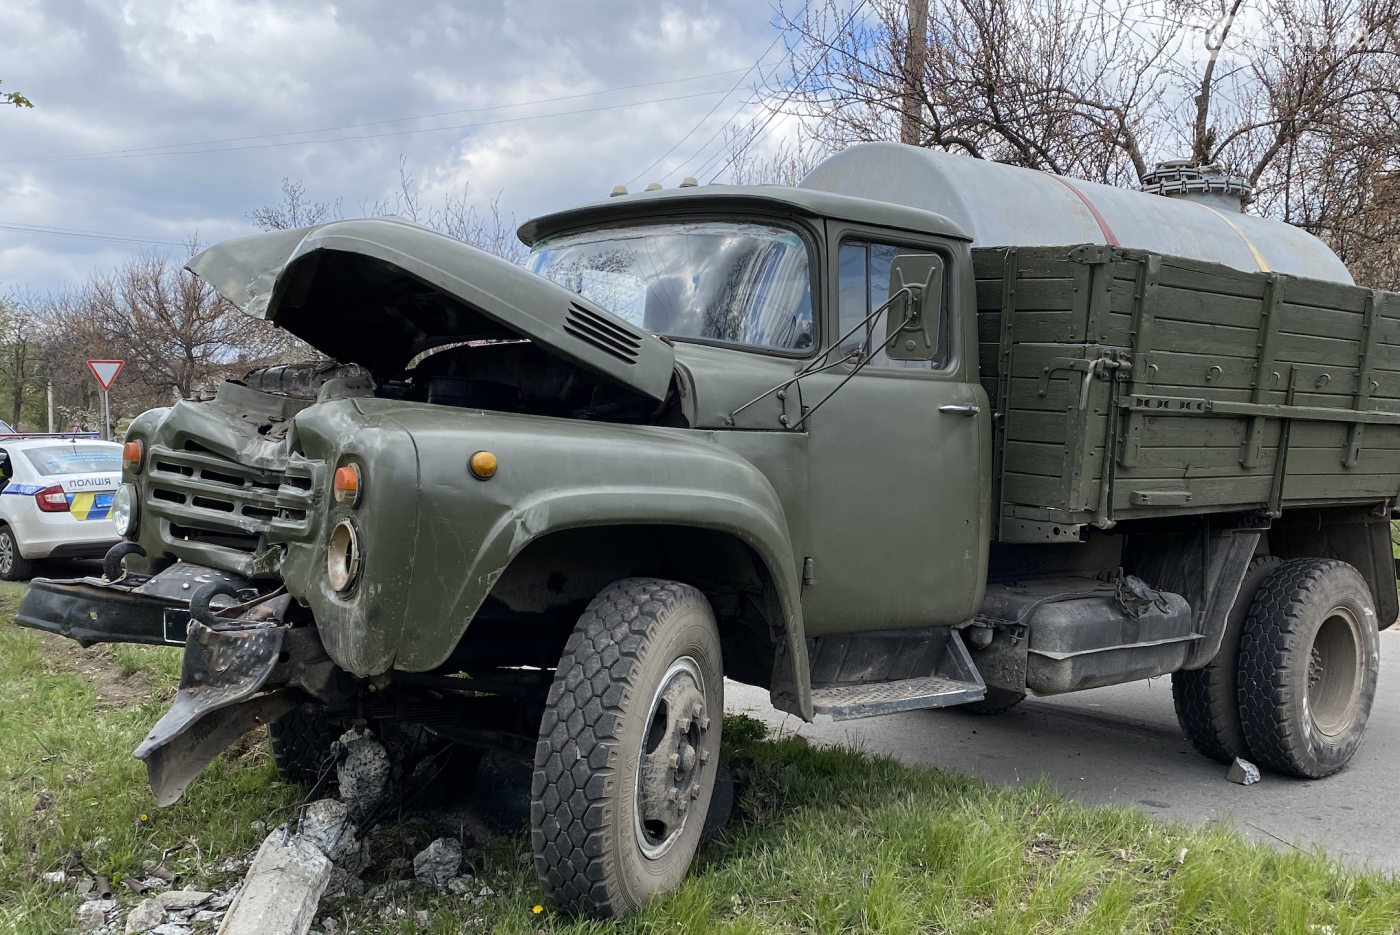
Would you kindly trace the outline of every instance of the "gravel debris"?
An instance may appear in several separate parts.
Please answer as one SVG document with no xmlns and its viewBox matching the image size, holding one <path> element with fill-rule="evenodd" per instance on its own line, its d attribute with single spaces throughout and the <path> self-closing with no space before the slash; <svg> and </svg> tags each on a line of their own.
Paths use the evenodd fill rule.
<svg viewBox="0 0 1400 935">
<path fill-rule="evenodd" d="M 133 935 L 149 932 L 165 921 L 166 917 L 166 910 L 156 898 L 147 898 L 131 910 L 127 917 L 124 932 L 128 935 Z"/>
<path fill-rule="evenodd" d="M 414 875 L 418 881 L 436 886 L 444 886 L 457 875 L 462 859 L 462 848 L 460 842 L 454 838 L 443 837 L 433 841 L 413 858 Z"/>
</svg>

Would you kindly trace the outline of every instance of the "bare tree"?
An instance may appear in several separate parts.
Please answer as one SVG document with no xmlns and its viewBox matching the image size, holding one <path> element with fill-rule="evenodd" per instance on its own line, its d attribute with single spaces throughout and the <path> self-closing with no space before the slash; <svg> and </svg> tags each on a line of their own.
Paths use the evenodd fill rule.
<svg viewBox="0 0 1400 935">
<path fill-rule="evenodd" d="M 310 226 L 342 217 L 339 199 L 334 204 L 309 200 L 306 194 L 304 182 L 300 179 L 294 182 L 284 176 L 281 186 L 282 199 L 279 203 L 258 208 L 246 215 L 254 225 L 264 231 L 288 229 Z"/>
<path fill-rule="evenodd" d="M 791 72 L 797 79 L 780 89 L 819 146 L 831 151 L 861 140 L 912 138 L 923 145 L 1112 184 L 1137 185 L 1159 160 L 1182 157 L 1223 167 L 1247 178 L 1259 191 L 1256 210 L 1316 232 L 1373 284 L 1399 285 L 1390 265 L 1369 256 L 1395 234 L 1394 212 L 1378 214 L 1373 204 L 1376 188 L 1400 169 L 1400 0 L 986 0 L 930 0 L 919 106 L 911 106 L 906 60 L 918 57 L 918 38 L 911 43 L 908 0 L 868 0 L 874 15 L 854 23 L 834 0 L 826 0 L 787 22 L 796 35 Z"/>
<path fill-rule="evenodd" d="M 14 296 L 8 299 L 0 299 L 0 378 L 7 382 L 10 401 L 9 425 L 18 429 L 22 423 L 26 391 L 35 385 L 45 363 L 43 351 L 43 321 L 32 309 L 32 299 L 26 296 Z"/>
<path fill-rule="evenodd" d="M 460 196 L 445 195 L 440 205 L 424 205 L 416 180 L 407 172 L 405 160 L 401 156 L 399 172 L 399 186 L 391 198 L 377 201 L 364 209 L 367 216 L 399 216 L 516 263 L 522 263 L 528 252 L 515 234 L 516 222 L 513 214 L 507 219 L 501 212 L 499 194 L 488 202 L 485 211 L 479 211 L 469 197 L 469 183 L 464 184 Z"/>
<path fill-rule="evenodd" d="M 731 181 L 737 185 L 766 184 L 795 186 L 828 152 L 812 143 L 799 128 L 793 139 L 781 138 L 776 147 L 765 156 L 757 152 L 757 144 L 761 144 L 759 126 L 752 125 L 729 127 L 724 134 L 724 143 L 730 157 L 726 163 Z"/>
<path fill-rule="evenodd" d="M 127 362 L 112 392 L 113 411 L 130 414 L 185 398 L 210 394 L 222 379 L 273 363 L 306 358 L 315 354 L 276 326 L 246 317 L 168 255 L 151 252 L 134 258 L 112 273 L 96 275 L 79 289 L 50 296 L 42 309 L 49 340 L 46 355 L 61 404 L 76 409 L 87 408 L 90 382 L 84 361 L 93 358 L 120 358 Z M 190 253 L 197 252 L 198 244 L 190 243 Z"/>
</svg>

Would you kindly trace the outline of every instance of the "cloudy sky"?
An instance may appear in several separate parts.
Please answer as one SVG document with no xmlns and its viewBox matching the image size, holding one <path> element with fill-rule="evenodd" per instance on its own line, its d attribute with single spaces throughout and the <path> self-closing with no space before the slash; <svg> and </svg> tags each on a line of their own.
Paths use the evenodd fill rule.
<svg viewBox="0 0 1400 935">
<path fill-rule="evenodd" d="M 677 182 L 685 175 L 722 169 L 720 128 L 747 118 L 756 61 L 780 67 L 783 52 L 775 4 L 737 0 L 562 2 L 371 0 L 5 0 L 0 6 L 0 90 L 22 92 L 34 102 L 34 110 L 0 110 L 0 291 L 61 289 L 153 245 L 77 235 L 96 233 L 170 245 L 197 234 L 205 243 L 252 232 L 247 213 L 277 200 L 282 179 L 303 180 L 312 199 L 340 202 L 348 217 L 396 190 L 401 159 L 428 203 L 469 188 L 477 203 L 495 196 L 517 220 L 604 194 L 616 183 Z"/>
</svg>

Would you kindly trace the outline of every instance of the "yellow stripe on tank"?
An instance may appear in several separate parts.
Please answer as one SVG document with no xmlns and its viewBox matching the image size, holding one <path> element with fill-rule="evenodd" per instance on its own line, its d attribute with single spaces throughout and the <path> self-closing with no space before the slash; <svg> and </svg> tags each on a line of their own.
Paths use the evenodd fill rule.
<svg viewBox="0 0 1400 935">
<path fill-rule="evenodd" d="M 1266 273 L 1271 272 L 1271 267 L 1249 238 L 1245 234 L 1227 215 L 1208 205 L 1195 202 L 1218 216 L 1233 229 L 1249 249 L 1260 271 Z"/>
</svg>

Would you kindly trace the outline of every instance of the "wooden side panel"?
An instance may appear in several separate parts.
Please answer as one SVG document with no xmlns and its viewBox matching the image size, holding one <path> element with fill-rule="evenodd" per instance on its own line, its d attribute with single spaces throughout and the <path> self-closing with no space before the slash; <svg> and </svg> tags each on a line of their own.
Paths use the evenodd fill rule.
<svg viewBox="0 0 1400 935">
<path fill-rule="evenodd" d="M 999 438 L 1003 511 L 1029 516 L 1035 511 L 1060 511 L 1098 520 L 1229 509 L 1260 509 L 1281 495 L 1283 507 L 1343 500 L 1395 498 L 1400 491 L 1400 425 L 1292 420 L 1283 453 L 1284 421 L 1273 416 L 1133 415 L 1118 407 L 1135 393 L 1152 396 L 1400 413 L 1400 296 L 1284 276 L 1246 273 L 1207 263 L 1163 256 L 1148 289 L 1142 285 L 1147 253 L 1119 249 L 1106 262 L 1082 262 L 1073 247 L 1016 248 L 1014 289 L 1006 288 L 1006 250 L 974 249 L 981 378 L 995 400 L 999 385 L 1006 398 Z M 1092 360 L 1120 356 L 1125 369 L 1088 373 Z M 1003 303 L 1014 293 L 1010 332 L 1002 329 Z M 1002 384 L 998 367 L 1009 359 L 1012 373 Z"/>
</svg>

